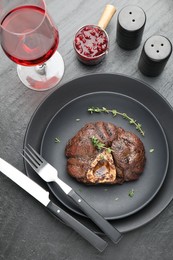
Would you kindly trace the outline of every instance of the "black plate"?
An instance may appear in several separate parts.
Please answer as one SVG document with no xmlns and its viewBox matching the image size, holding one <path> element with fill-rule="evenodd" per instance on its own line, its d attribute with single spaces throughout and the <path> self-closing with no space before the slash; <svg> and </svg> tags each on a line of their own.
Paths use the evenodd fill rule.
<svg viewBox="0 0 173 260">
<path fill-rule="evenodd" d="M 93 75 L 89 75 L 70 81 L 52 93 L 42 102 L 33 115 L 28 125 L 24 141 L 24 146 L 29 143 L 39 152 L 44 131 L 51 119 L 59 109 L 76 97 L 87 94 L 87 93 L 107 91 L 124 94 L 133 98 L 144 104 L 158 119 L 164 130 L 168 141 L 170 158 L 173 156 L 173 123 L 170 119 L 173 115 L 172 107 L 169 104 L 159 93 L 145 83 L 123 75 L 107 74 L 97 74 Z M 136 213 L 128 217 L 109 221 L 123 233 L 137 228 L 147 223 L 161 213 L 171 201 L 173 197 L 172 186 L 173 188 L 173 161 L 170 160 L 166 177 L 164 182 L 160 190 L 152 201 L 142 209 Z M 81 216 L 69 210 L 53 196 L 52 199 L 60 206 L 70 213 L 77 219 L 97 233 L 101 231 L 87 218 Z M 25 163 L 26 174 L 32 179 L 46 189 L 48 187 L 31 168 Z"/>
<path fill-rule="evenodd" d="M 137 101 L 125 95 L 117 93 L 103 91 L 105 92 L 93 92 L 79 97 L 69 102 L 59 110 L 50 122 L 47 127 L 44 135 L 41 147 L 41 152 L 44 158 L 54 166 L 58 170 L 60 179 L 61 179 L 84 197 L 86 201 L 102 215 L 107 219 L 116 219 L 126 217 L 138 211 L 150 202 L 159 190 L 166 175 L 169 155 L 167 141 L 163 130 L 157 119 L 147 108 Z M 78 130 L 87 123 L 93 121 L 98 121 L 98 120 L 110 122 L 127 130 L 133 132 L 140 137 L 144 144 L 146 152 L 146 166 L 142 175 L 138 181 L 129 182 L 122 185 L 103 185 L 89 186 L 78 182 L 73 178 L 69 176 L 66 170 L 66 166 L 67 160 L 65 156 L 65 147 L 69 139 L 75 135 Z M 142 125 L 146 135 L 143 138 L 137 131 L 133 125 L 130 125 L 128 121 L 119 116 L 115 117 L 105 114 L 91 114 L 86 111 L 90 106 L 99 107 L 103 106 L 110 109 L 116 109 L 128 114 L 131 117 L 138 120 Z M 50 183 L 48 186 L 55 196 L 68 208 L 79 214 L 83 214 L 79 209 L 64 192 L 60 189 L 56 183 Z M 128 193 L 133 189 L 135 194 L 132 199 Z M 55 143 L 55 137 L 59 138 L 61 143 Z M 154 153 L 149 151 L 154 147 Z"/>
</svg>

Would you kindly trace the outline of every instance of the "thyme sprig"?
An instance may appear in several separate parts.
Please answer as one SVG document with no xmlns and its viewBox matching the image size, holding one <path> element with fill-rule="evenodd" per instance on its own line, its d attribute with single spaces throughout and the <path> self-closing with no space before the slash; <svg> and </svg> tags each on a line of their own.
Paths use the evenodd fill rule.
<svg viewBox="0 0 173 260">
<path fill-rule="evenodd" d="M 125 113 L 124 112 L 120 112 L 114 109 L 108 109 L 104 107 L 98 108 L 100 107 L 89 107 L 88 110 L 91 114 L 96 113 L 105 113 L 110 114 L 110 112 L 113 116 L 114 117 L 118 115 L 122 116 L 125 120 L 129 121 L 129 124 L 134 125 L 137 131 L 140 132 L 140 133 L 143 137 L 145 134 L 142 128 L 142 125 L 141 124 L 137 122 L 138 121 L 130 117 Z"/>
<path fill-rule="evenodd" d="M 111 153 L 113 151 L 110 147 L 106 147 L 105 144 L 99 141 L 98 138 L 97 138 L 94 136 L 92 136 L 91 139 L 91 141 L 94 147 L 100 151 L 100 150 L 104 149 L 108 152 Z"/>
</svg>

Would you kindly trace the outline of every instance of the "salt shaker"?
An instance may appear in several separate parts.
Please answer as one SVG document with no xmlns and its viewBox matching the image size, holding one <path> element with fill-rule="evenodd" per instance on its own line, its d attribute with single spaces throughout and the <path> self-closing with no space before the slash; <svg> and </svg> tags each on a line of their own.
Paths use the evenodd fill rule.
<svg viewBox="0 0 173 260">
<path fill-rule="evenodd" d="M 146 15 L 142 8 L 139 7 L 134 5 L 129 5 L 121 9 L 121 10 L 118 15 L 117 26 L 117 31 L 116 38 L 118 45 L 122 48 L 127 50 L 131 50 L 135 49 L 140 45 L 146 21 Z"/>
</svg>

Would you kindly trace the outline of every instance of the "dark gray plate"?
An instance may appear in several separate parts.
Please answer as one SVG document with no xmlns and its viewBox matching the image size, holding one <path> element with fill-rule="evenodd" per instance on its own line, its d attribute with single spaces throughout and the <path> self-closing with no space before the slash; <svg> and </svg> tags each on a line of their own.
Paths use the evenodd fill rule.
<svg viewBox="0 0 173 260">
<path fill-rule="evenodd" d="M 48 124 L 57 111 L 63 107 L 66 104 L 77 97 L 90 93 L 108 91 L 110 92 L 124 94 L 137 100 L 146 106 L 157 117 L 163 128 L 167 138 L 169 147 L 169 154 L 170 158 L 173 156 L 173 122 L 169 119 L 173 117 L 173 112 L 172 108 L 166 100 L 156 91 L 154 89 L 143 82 L 123 75 L 109 74 L 92 74 L 75 79 L 63 85 L 52 93 L 38 106 L 29 123 L 26 132 L 24 142 L 24 146 L 29 143 L 38 151 L 40 150 L 41 142 L 46 128 Z M 115 226 L 122 233 L 135 229 L 149 222 L 161 213 L 171 201 L 173 197 L 172 186 L 173 188 L 173 161 L 170 159 L 166 177 L 159 191 L 150 203 L 136 213 L 124 218 L 114 220 L 110 220 L 111 224 Z M 89 228 L 96 232 L 100 232 L 100 231 L 95 224 L 87 218 L 75 213 L 67 208 L 52 195 L 51 196 L 52 200 Z M 27 163 L 24 162 L 26 173 L 28 176 L 44 188 L 48 190 L 48 187 L 34 171 L 30 167 Z"/>
<path fill-rule="evenodd" d="M 68 184 L 84 198 L 94 208 L 107 219 L 116 219 L 126 217 L 138 211 L 150 202 L 159 190 L 166 175 L 168 163 L 168 147 L 166 138 L 163 130 L 160 124 L 154 115 L 144 106 L 136 100 L 124 95 L 117 93 L 104 91 L 100 92 L 89 93 L 72 100 L 60 109 L 49 123 L 44 135 L 41 147 L 41 151 L 44 158 L 54 166 L 58 170 L 60 179 Z M 90 186 L 79 183 L 67 173 L 66 168 L 65 146 L 70 138 L 87 122 L 99 120 L 111 122 L 136 134 L 140 137 L 144 144 L 146 152 L 146 166 L 142 175 L 138 181 L 129 182 L 122 185 L 98 185 Z M 115 109 L 126 113 L 131 117 L 138 120 L 142 125 L 145 132 L 144 138 L 136 130 L 134 126 L 120 116 L 114 117 L 107 114 L 91 114 L 86 111 L 90 106 L 99 107 L 103 106 L 110 109 Z M 58 199 L 68 208 L 79 214 L 83 214 L 75 204 L 66 195 L 55 182 L 48 184 L 50 189 Z M 134 194 L 133 198 L 128 195 L 133 188 Z M 55 137 L 59 138 L 61 143 L 55 143 Z M 155 149 L 153 153 L 149 152 L 151 148 Z"/>
</svg>

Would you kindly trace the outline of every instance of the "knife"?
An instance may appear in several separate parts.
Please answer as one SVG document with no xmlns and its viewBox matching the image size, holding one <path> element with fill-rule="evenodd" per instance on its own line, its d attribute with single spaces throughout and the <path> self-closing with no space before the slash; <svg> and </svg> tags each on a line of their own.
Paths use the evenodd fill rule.
<svg viewBox="0 0 173 260">
<path fill-rule="evenodd" d="M 49 198 L 49 192 L 45 190 L 40 186 L 28 177 L 13 166 L 1 158 L 0 159 L 0 171 L 23 189 L 31 195 L 47 208 L 47 209 L 60 219 L 66 224 L 74 230 L 90 243 L 93 246 L 101 252 L 107 247 L 107 242 L 105 241 L 97 235 L 92 231 L 86 227 L 58 206 L 52 202 Z"/>
</svg>

